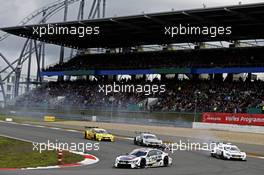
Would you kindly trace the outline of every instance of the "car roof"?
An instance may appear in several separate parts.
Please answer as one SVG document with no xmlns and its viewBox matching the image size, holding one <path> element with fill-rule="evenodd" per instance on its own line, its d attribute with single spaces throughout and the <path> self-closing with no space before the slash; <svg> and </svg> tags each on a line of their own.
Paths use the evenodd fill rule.
<svg viewBox="0 0 264 175">
<path fill-rule="evenodd" d="M 99 128 L 92 128 L 96 131 L 107 131 L 105 129 Z"/>
<path fill-rule="evenodd" d="M 139 151 L 148 152 L 152 150 L 157 150 L 159 149 L 147 148 L 138 148 L 133 150 L 134 151 Z"/>
<path fill-rule="evenodd" d="M 237 146 L 230 143 L 220 143 L 217 145 L 221 146 L 226 147 L 237 147 Z"/>
<path fill-rule="evenodd" d="M 156 138 L 156 135 L 155 134 L 147 133 L 141 133 L 142 135 L 147 136 L 155 136 Z"/>
</svg>

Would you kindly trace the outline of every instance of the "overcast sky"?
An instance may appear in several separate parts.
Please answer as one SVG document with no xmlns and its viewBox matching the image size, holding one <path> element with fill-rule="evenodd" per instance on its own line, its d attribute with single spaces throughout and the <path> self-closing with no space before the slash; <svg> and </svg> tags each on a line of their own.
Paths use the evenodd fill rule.
<svg viewBox="0 0 264 175">
<path fill-rule="evenodd" d="M 165 11 L 170 11 L 171 9 L 178 10 L 197 8 L 202 8 L 204 3 L 208 7 L 232 5 L 238 4 L 240 1 L 244 4 L 251 3 L 257 3 L 264 2 L 264 0 L 105 0 L 107 1 L 106 14 L 109 17 L 114 16 L 135 15 L 133 14 L 149 13 Z M 0 27 L 16 26 L 23 18 L 27 16 L 35 10 L 57 0 L 0 0 Z M 7 39 L 1 42 L 0 43 L 0 52 L 3 54 L 11 61 L 18 57 L 22 47 L 25 40 L 18 37 L 11 36 Z M 47 51 L 47 64 L 56 63 L 58 59 L 59 55 L 59 47 L 53 45 L 49 45 Z M 70 7 L 69 20 L 72 20 L 76 19 L 78 7 L 78 3 Z M 85 16 L 87 16 L 92 0 L 86 0 L 86 8 Z M 52 22 L 59 21 L 63 18 L 61 13 L 53 17 Z M 3 62 L 0 62 L 0 67 L 4 66 Z M 0 35 L 4 33 L 0 32 Z"/>
</svg>

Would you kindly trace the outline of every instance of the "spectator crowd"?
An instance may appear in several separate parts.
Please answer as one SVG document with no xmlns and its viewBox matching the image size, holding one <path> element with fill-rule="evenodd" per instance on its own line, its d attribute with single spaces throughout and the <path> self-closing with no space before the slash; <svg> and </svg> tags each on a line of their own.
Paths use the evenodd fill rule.
<svg viewBox="0 0 264 175">
<path fill-rule="evenodd" d="M 141 69 L 164 68 L 173 68 L 186 67 L 190 68 L 213 67 L 242 67 L 240 66 L 249 67 L 264 66 L 263 55 L 264 47 L 247 47 L 243 48 L 228 48 L 208 49 L 188 50 L 166 51 L 154 51 L 142 52 L 120 53 L 89 54 L 85 55 L 79 55 L 65 63 L 55 65 L 47 68 L 42 71 L 46 71 L 89 70 L 106 69 L 104 70 L 115 69 Z"/>
<path fill-rule="evenodd" d="M 160 80 L 156 79 L 149 81 L 142 79 L 129 80 L 124 79 L 115 83 L 124 84 L 138 84 L 143 85 L 147 84 L 154 85 L 166 85 L 165 92 L 148 95 L 148 96 L 141 93 L 126 92 L 124 93 L 116 93 L 112 92 L 107 95 L 105 93 L 99 92 L 99 85 L 104 84 L 110 84 L 114 81 L 106 80 L 82 80 L 58 82 L 51 82 L 40 87 L 18 98 L 16 102 L 16 106 L 21 107 L 25 106 L 29 107 L 70 108 L 82 109 L 99 107 L 102 108 L 114 108 L 117 110 L 127 110 L 130 105 L 137 105 L 148 98 L 156 98 L 158 101 L 149 108 L 141 108 L 142 110 L 161 111 L 186 112 L 207 112 L 211 111 L 222 112 L 246 112 L 248 108 L 252 108 L 259 107 L 264 105 L 264 82 L 259 80 L 253 81 L 229 81 L 203 80 L 199 79 L 195 80 L 184 80 L 168 79 Z"/>
</svg>

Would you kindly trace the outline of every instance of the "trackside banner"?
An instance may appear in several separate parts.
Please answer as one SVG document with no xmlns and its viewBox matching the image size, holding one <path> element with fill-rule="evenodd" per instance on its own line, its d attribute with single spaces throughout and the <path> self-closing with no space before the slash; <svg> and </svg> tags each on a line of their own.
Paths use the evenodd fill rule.
<svg viewBox="0 0 264 175">
<path fill-rule="evenodd" d="M 202 122 L 209 123 L 218 123 L 229 124 L 248 125 L 260 126 L 264 126 L 264 114 L 253 114 L 239 113 L 233 114 L 235 113 L 217 113 L 207 112 L 202 114 Z"/>
</svg>

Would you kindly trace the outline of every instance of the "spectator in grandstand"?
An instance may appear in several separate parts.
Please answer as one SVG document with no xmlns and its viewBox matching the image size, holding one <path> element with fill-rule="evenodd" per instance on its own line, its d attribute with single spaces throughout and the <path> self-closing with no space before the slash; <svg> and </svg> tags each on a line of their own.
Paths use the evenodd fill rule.
<svg viewBox="0 0 264 175">
<path fill-rule="evenodd" d="M 95 108 L 93 107 L 108 108 L 112 107 L 119 109 L 127 109 L 129 105 L 134 105 L 139 103 L 149 97 L 159 98 L 158 99 L 157 103 L 151 107 L 150 111 L 164 111 L 187 112 L 194 112 L 195 110 L 198 112 L 208 111 L 223 112 L 233 112 L 237 113 L 242 112 L 246 112 L 248 108 L 259 107 L 264 104 L 264 81 L 245 82 L 241 80 L 239 81 L 231 81 L 197 80 L 196 81 L 186 80 L 175 80 L 169 79 L 161 80 L 147 81 L 143 79 L 131 80 L 123 80 L 127 84 L 166 84 L 166 92 L 147 96 L 143 94 L 133 93 L 113 93 L 107 94 L 98 92 L 98 85 L 102 83 L 108 84 L 114 82 L 101 80 L 95 81 L 96 80 L 88 81 L 84 80 L 60 82 L 52 82 L 38 88 L 30 93 L 19 98 L 16 103 L 18 107 L 23 105 L 43 107 L 62 107 L 85 108 Z M 114 101 L 109 99 L 113 97 Z M 195 95 L 198 90 L 199 94 Z M 141 108 L 145 110 L 147 108 Z"/>
</svg>

